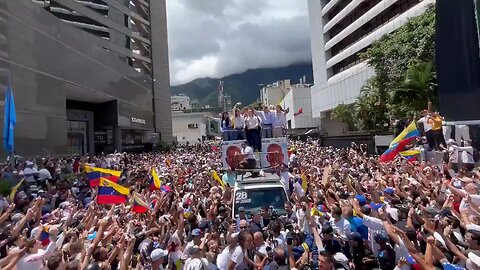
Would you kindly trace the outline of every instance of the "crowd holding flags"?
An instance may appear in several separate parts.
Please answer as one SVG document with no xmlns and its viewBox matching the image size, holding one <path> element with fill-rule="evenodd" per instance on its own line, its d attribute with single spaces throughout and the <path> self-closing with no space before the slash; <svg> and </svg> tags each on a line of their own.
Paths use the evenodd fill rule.
<svg viewBox="0 0 480 270">
<path fill-rule="evenodd" d="M 87 178 L 89 181 L 90 187 L 94 187 L 99 186 L 100 180 L 102 178 L 106 179 L 113 182 L 117 183 L 119 178 L 121 174 L 121 171 L 112 170 L 108 169 L 93 167 L 89 166 L 85 166 L 85 170 L 87 173 Z"/>
<path fill-rule="evenodd" d="M 225 187 L 225 183 L 223 181 L 219 176 L 217 172 L 214 169 L 212 172 L 212 177 L 221 187 Z"/>
<path fill-rule="evenodd" d="M 420 152 L 419 150 L 406 150 L 405 147 L 409 144 L 416 140 L 420 133 L 416 126 L 416 122 L 412 121 L 390 144 L 389 148 L 380 156 L 380 161 L 385 162 L 389 161 L 394 160 L 397 155 L 399 154 L 409 160 L 413 160 Z"/>
<path fill-rule="evenodd" d="M 150 208 L 150 207 L 146 202 L 142 200 L 139 194 L 135 192 L 133 195 L 133 200 L 132 211 L 135 213 L 143 213 L 147 212 Z"/>
<path fill-rule="evenodd" d="M 150 191 L 159 190 L 161 189 L 161 180 L 160 180 L 156 169 L 152 167 L 151 170 L 151 176 L 150 187 Z"/>
<path fill-rule="evenodd" d="M 129 189 L 116 183 L 101 177 L 98 188 L 97 201 L 98 204 L 116 204 L 123 203 L 127 201 L 127 197 L 130 193 Z"/>
</svg>

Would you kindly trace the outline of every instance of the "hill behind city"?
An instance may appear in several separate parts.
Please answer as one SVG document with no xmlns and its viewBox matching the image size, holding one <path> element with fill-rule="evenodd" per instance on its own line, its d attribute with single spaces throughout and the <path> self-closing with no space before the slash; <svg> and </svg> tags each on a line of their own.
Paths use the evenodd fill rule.
<svg viewBox="0 0 480 270">
<path fill-rule="evenodd" d="M 219 80 L 224 80 L 224 93 L 230 95 L 232 99 L 232 103 L 241 102 L 245 105 L 250 104 L 258 99 L 261 86 L 258 84 L 270 84 L 279 80 L 290 79 L 292 83 L 299 83 L 299 79 L 303 76 L 306 76 L 306 83 L 313 83 L 312 63 L 304 63 L 302 64 L 296 64 L 285 67 L 275 68 L 267 68 L 251 69 L 242 73 L 230 75 L 219 79 L 209 78 L 200 78 L 184 84 L 175 86 L 171 86 L 171 95 L 184 94 L 188 96 L 192 99 L 197 99 L 201 106 L 209 105 L 216 106 L 217 102 Z"/>
</svg>

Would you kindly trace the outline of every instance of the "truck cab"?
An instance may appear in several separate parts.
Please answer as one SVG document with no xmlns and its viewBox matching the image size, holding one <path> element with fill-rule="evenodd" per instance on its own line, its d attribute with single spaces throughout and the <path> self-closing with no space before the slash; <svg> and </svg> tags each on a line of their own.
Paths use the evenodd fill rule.
<svg viewBox="0 0 480 270">
<path fill-rule="evenodd" d="M 241 174 L 237 176 L 237 181 L 234 187 L 234 192 L 233 209 L 232 213 L 234 220 L 238 215 L 238 207 L 244 207 L 247 216 L 250 218 L 251 214 L 261 209 L 274 209 L 279 216 L 285 215 L 286 213 L 284 206 L 288 199 L 287 193 L 277 174 L 273 173 L 263 173 L 260 175 L 247 177 Z"/>
</svg>

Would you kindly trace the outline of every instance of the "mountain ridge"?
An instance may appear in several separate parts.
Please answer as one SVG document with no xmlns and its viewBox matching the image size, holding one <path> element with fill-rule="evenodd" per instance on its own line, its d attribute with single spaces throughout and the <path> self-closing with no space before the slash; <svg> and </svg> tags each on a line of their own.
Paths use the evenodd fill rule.
<svg viewBox="0 0 480 270">
<path fill-rule="evenodd" d="M 232 100 L 232 104 L 239 102 L 243 104 L 250 104 L 258 99 L 261 86 L 257 84 L 270 84 L 277 81 L 288 79 L 293 83 L 298 83 L 301 77 L 306 76 L 306 83 L 313 83 L 313 72 L 311 63 L 301 63 L 299 64 L 294 64 L 284 67 L 250 69 L 244 72 L 230 75 L 219 78 L 204 77 L 195 79 L 187 83 L 170 87 L 172 95 L 184 94 L 188 96 L 192 99 L 197 99 L 201 106 L 209 105 L 215 107 L 217 103 L 218 89 L 218 84 L 221 79 L 224 83 L 224 94 L 230 95 Z"/>
</svg>

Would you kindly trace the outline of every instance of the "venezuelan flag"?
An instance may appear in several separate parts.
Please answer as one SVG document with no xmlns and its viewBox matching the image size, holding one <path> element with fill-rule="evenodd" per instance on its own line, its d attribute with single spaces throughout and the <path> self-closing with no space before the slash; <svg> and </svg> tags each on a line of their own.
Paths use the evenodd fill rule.
<svg viewBox="0 0 480 270">
<path fill-rule="evenodd" d="M 129 189 L 118 184 L 103 178 L 101 178 L 98 188 L 97 203 L 100 204 L 118 204 L 126 202 L 127 198 L 129 194 Z"/>
<path fill-rule="evenodd" d="M 214 169 L 212 172 L 212 177 L 220 186 L 224 188 L 225 187 L 225 183 L 223 181 L 219 176 L 217 172 Z"/>
<path fill-rule="evenodd" d="M 326 210 L 325 206 L 321 205 L 318 205 L 318 207 L 313 207 L 311 210 L 311 216 L 322 216 L 326 214 Z"/>
<path fill-rule="evenodd" d="M 420 150 L 409 150 L 405 151 L 399 152 L 400 155 L 405 158 L 410 162 L 412 162 L 416 160 L 416 157 L 419 153 L 420 155 Z"/>
<path fill-rule="evenodd" d="M 403 130 L 390 144 L 389 148 L 380 156 L 380 161 L 385 162 L 393 160 L 399 153 L 404 150 L 405 146 L 415 140 L 420 134 L 418 130 L 414 121 Z"/>
<path fill-rule="evenodd" d="M 133 197 L 133 201 L 132 210 L 134 213 L 144 213 L 148 211 L 150 207 L 149 206 L 146 202 L 143 201 L 137 193 L 134 193 Z"/>
<path fill-rule="evenodd" d="M 40 239 L 39 239 L 44 247 L 48 246 L 49 242 L 50 244 L 49 234 L 49 230 L 50 226 L 47 226 L 43 228 L 41 233 L 40 234 Z"/>
<path fill-rule="evenodd" d="M 14 201 L 15 197 L 16 194 L 18 190 L 23 183 L 25 179 L 24 177 L 20 182 L 19 182 L 13 187 L 12 187 L 9 197 L 12 202 Z"/>
<path fill-rule="evenodd" d="M 100 179 L 100 178 L 104 178 L 116 183 L 121 174 L 121 171 L 112 170 L 108 169 L 93 167 L 89 166 L 85 166 L 85 169 L 87 173 L 87 178 L 89 181 L 90 187 L 95 187 L 99 185 Z"/>
<path fill-rule="evenodd" d="M 151 171 L 152 179 L 151 177 L 150 187 L 150 191 L 159 190 L 160 190 L 161 186 L 161 180 L 160 180 L 157 172 L 155 168 L 152 168 Z"/>
</svg>

